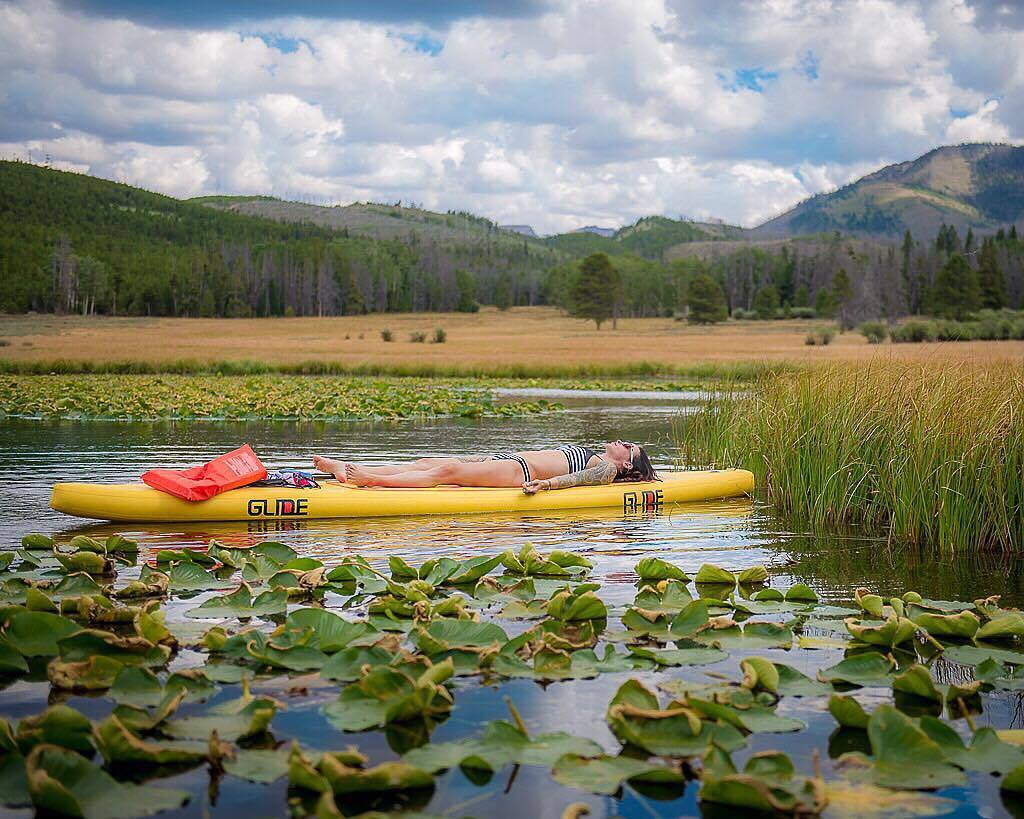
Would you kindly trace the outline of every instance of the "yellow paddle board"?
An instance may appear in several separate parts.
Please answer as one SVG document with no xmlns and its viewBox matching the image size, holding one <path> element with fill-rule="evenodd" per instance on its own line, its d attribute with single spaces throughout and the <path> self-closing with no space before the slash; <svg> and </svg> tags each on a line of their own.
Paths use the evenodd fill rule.
<svg viewBox="0 0 1024 819">
<path fill-rule="evenodd" d="M 440 487 L 407 489 L 354 486 L 333 481 L 324 481 L 319 489 L 248 487 L 232 490 L 200 502 L 185 501 L 140 483 L 123 484 L 59 483 L 53 489 L 49 506 L 56 511 L 80 517 L 123 522 L 214 521 L 372 517 L 416 515 L 515 512 L 530 513 L 553 509 L 620 508 L 625 513 L 659 511 L 665 504 L 740 496 L 753 490 L 754 480 L 751 471 L 733 469 L 716 471 L 690 471 L 663 473 L 661 481 L 613 484 L 544 491 L 530 497 L 517 488 Z"/>
</svg>

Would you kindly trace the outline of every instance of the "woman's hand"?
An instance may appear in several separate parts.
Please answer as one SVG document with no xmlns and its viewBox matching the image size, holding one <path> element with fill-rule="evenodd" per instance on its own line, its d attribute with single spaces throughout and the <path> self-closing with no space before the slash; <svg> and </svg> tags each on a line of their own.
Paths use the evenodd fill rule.
<svg viewBox="0 0 1024 819">
<path fill-rule="evenodd" d="M 525 494 L 532 495 L 542 490 L 550 489 L 550 481 L 546 480 L 533 480 L 523 483 L 522 487 Z"/>
</svg>

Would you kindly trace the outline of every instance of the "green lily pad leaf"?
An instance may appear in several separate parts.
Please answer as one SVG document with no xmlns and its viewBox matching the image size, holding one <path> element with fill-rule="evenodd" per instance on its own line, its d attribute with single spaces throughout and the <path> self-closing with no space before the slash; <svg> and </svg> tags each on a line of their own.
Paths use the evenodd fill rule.
<svg viewBox="0 0 1024 819">
<path fill-rule="evenodd" d="M 907 791 L 897 791 L 876 786 L 866 782 L 855 783 L 841 780 L 831 780 L 825 788 L 828 799 L 827 816 L 831 819 L 896 819 L 900 817 L 916 817 L 920 819 L 933 816 L 942 816 L 953 812 L 958 805 L 954 800 L 923 793 Z"/>
<path fill-rule="evenodd" d="M 988 660 L 1015 665 L 1024 665 L 1024 653 L 1015 651 L 986 646 L 957 645 L 948 647 L 943 653 L 943 657 L 948 661 L 966 665 L 977 665 Z"/>
<path fill-rule="evenodd" d="M 41 745 L 36 747 L 26 760 L 28 788 L 32 803 L 38 811 L 100 819 L 127 819 L 131 817 L 146 816 L 180 807 L 188 801 L 190 795 L 184 791 L 152 786 L 120 783 L 103 770 L 94 766 L 83 757 L 72 751 L 47 745 Z"/>
<path fill-rule="evenodd" d="M 297 644 L 287 644 L 282 637 L 269 636 L 254 629 L 243 633 L 245 641 L 244 654 L 235 659 L 246 659 L 264 665 L 296 671 L 309 671 L 318 670 L 326 664 L 328 657 L 325 653 L 309 645 Z"/>
<path fill-rule="evenodd" d="M 817 603 L 819 600 L 818 596 L 806 583 L 798 582 L 790 587 L 785 594 L 786 601 L 812 603 Z"/>
<path fill-rule="evenodd" d="M 731 572 L 713 564 L 705 563 L 699 569 L 694 580 L 698 584 L 720 585 L 727 586 L 735 586 L 736 582 L 736 576 Z"/>
<path fill-rule="evenodd" d="M 367 769 L 350 766 L 333 754 L 327 753 L 321 756 L 318 769 L 328 783 L 334 794 L 374 793 L 433 788 L 433 776 L 404 762 L 386 762 Z"/>
<path fill-rule="evenodd" d="M 207 663 L 202 669 L 203 675 L 212 682 L 226 684 L 235 684 L 254 678 L 254 672 L 249 668 L 242 666 L 225 663 Z"/>
<path fill-rule="evenodd" d="M 119 637 L 109 632 L 90 629 L 84 629 L 63 638 L 58 642 L 60 658 L 65 662 L 80 662 L 96 656 L 102 656 L 116 660 L 125 665 L 161 666 L 165 664 L 170 654 L 170 649 L 166 646 L 154 644 L 142 637 Z"/>
<path fill-rule="evenodd" d="M 585 679 L 595 677 L 602 673 L 633 671 L 653 667 L 652 663 L 647 659 L 616 653 L 612 645 L 606 645 L 604 655 L 600 656 L 591 649 L 582 649 L 577 651 L 543 650 L 533 655 L 532 666 L 514 654 L 498 654 L 491 669 L 500 676 L 529 678 L 541 680 Z"/>
<path fill-rule="evenodd" d="M 212 598 L 185 613 L 187 617 L 208 619 L 221 618 L 243 618 L 260 617 L 284 613 L 287 608 L 287 592 L 282 590 L 262 592 L 253 599 L 249 586 L 242 584 L 232 593 Z"/>
<path fill-rule="evenodd" d="M 629 649 L 632 656 L 648 660 L 661 667 L 697 666 L 713 664 L 728 658 L 728 653 L 717 648 L 704 646 L 670 649 L 657 649 L 638 646 L 634 646 Z"/>
<path fill-rule="evenodd" d="M 585 756 L 596 756 L 603 752 L 601 746 L 591 740 L 559 732 L 540 735 L 531 739 L 518 727 L 502 720 L 488 723 L 481 737 L 443 743 L 431 743 L 408 752 L 403 757 L 404 761 L 429 773 L 461 766 L 468 768 L 496 771 L 508 764 L 552 766 L 564 755 L 570 753 Z"/>
<path fill-rule="evenodd" d="M 929 670 L 923 665 L 915 664 L 893 678 L 893 691 L 940 703 L 943 702 L 943 697 L 932 680 Z"/>
<path fill-rule="evenodd" d="M 1024 762 L 1024 750 L 1003 741 L 991 727 L 983 727 L 973 734 L 969 747 L 965 745 L 958 733 L 950 726 L 944 722 L 931 716 L 922 716 L 919 723 L 922 731 L 940 747 L 947 760 L 965 770 L 993 774 L 1007 773 Z"/>
<path fill-rule="evenodd" d="M 21 540 L 21 545 L 24 550 L 33 551 L 51 551 L 54 543 L 53 539 L 41 533 L 31 533 L 23 536 Z"/>
<path fill-rule="evenodd" d="M 121 670 L 106 695 L 120 705 L 128 705 L 138 707 L 154 707 L 161 703 L 168 692 L 183 689 L 187 691 L 186 699 L 192 701 L 200 701 L 208 698 L 218 691 L 217 687 L 199 671 L 176 673 L 169 677 L 165 687 L 154 673 L 146 667 L 128 666 Z"/>
<path fill-rule="evenodd" d="M 102 655 L 96 655 L 80 661 L 65 662 L 57 658 L 52 659 L 47 667 L 47 676 L 52 686 L 59 689 L 79 691 L 99 691 L 110 687 L 124 666 L 119 660 Z"/>
<path fill-rule="evenodd" d="M 855 698 L 832 693 L 829 699 L 828 706 L 829 711 L 835 719 L 838 725 L 845 728 L 866 729 L 869 721 L 869 715 Z"/>
<path fill-rule="evenodd" d="M 490 646 L 495 644 L 504 645 L 508 640 L 507 634 L 498 626 L 492 623 L 447 619 L 435 619 L 424 629 L 419 627 L 412 637 L 413 642 L 422 652 L 431 655 L 457 648 Z"/>
<path fill-rule="evenodd" d="M 978 640 L 998 640 L 1024 637 L 1024 614 L 1018 611 L 1007 611 L 994 617 L 983 624 L 973 636 Z"/>
<path fill-rule="evenodd" d="M 20 754 L 15 752 L 0 755 L 0 804 L 10 807 L 18 807 L 30 805 L 30 796 L 28 790 L 28 783 L 25 768 L 25 758 Z"/>
<path fill-rule="evenodd" d="M 911 620 L 918 626 L 924 629 L 933 637 L 955 638 L 968 640 L 973 639 L 980 626 L 980 620 L 973 612 L 963 611 L 956 614 L 937 614 L 911 606 Z"/>
<path fill-rule="evenodd" d="M 38 715 L 23 718 L 18 725 L 16 739 L 21 752 L 26 755 L 38 744 L 49 744 L 72 750 L 87 756 L 93 753 L 92 726 L 90 720 L 78 711 L 65 705 L 56 705 L 48 708 Z"/>
<path fill-rule="evenodd" d="M 674 580 L 661 581 L 655 586 L 645 586 L 637 593 L 633 606 L 642 610 L 660 613 L 673 614 L 680 612 L 694 600 L 690 593 L 685 582 Z"/>
<path fill-rule="evenodd" d="M 872 780 L 878 785 L 900 789 L 918 790 L 962 785 L 966 782 L 963 773 L 947 760 L 942 748 L 908 717 L 892 706 L 883 704 L 876 708 L 869 720 L 867 729 L 874 757 Z"/>
<path fill-rule="evenodd" d="M 68 554 L 55 552 L 55 556 L 58 562 L 69 572 L 83 572 L 98 576 L 107 576 L 115 574 L 115 570 L 113 562 L 101 554 L 90 551 L 78 551 Z"/>
<path fill-rule="evenodd" d="M 288 748 L 281 748 L 272 750 L 242 749 L 235 751 L 233 756 L 225 758 L 222 763 L 226 773 L 236 777 L 259 783 L 268 784 L 288 775 L 290 754 Z"/>
<path fill-rule="evenodd" d="M 476 582 L 502 563 L 502 554 L 494 556 L 473 558 L 459 563 L 457 569 L 442 581 L 446 585 L 462 585 Z"/>
<path fill-rule="evenodd" d="M 672 620 L 669 629 L 674 637 L 692 637 L 707 628 L 709 622 L 708 605 L 705 600 L 699 599 L 688 602 Z"/>
<path fill-rule="evenodd" d="M 104 545 L 105 551 L 109 554 L 128 554 L 137 553 L 139 549 L 137 542 L 129 539 L 120 534 L 112 534 L 106 538 Z"/>
<path fill-rule="evenodd" d="M 1001 690 L 1024 690 L 1024 667 L 1016 667 L 1009 670 L 1003 664 L 990 659 L 987 659 L 977 665 L 974 672 L 975 680 Z"/>
<path fill-rule="evenodd" d="M 420 578 L 419 570 L 411 565 L 400 556 L 390 555 L 388 559 L 390 572 L 392 577 L 399 580 L 408 580 Z"/>
<path fill-rule="evenodd" d="M 691 579 L 678 567 L 660 558 L 652 557 L 645 557 L 638 561 L 634 570 L 642 582 L 655 582 L 665 580 L 676 580 L 685 583 Z"/>
<path fill-rule="evenodd" d="M 656 695 L 634 678 L 621 685 L 609 706 L 606 717 L 612 731 L 620 740 L 657 755 L 668 756 L 694 756 L 702 754 L 712 742 L 734 749 L 742 747 L 746 742 L 734 726 L 703 721 L 698 713 L 686 706 L 677 704 L 661 710 Z"/>
<path fill-rule="evenodd" d="M 189 743 L 143 740 L 130 731 L 116 715 L 112 715 L 96 727 L 95 735 L 98 748 L 107 765 L 121 763 L 152 765 L 172 765 L 197 764 L 206 760 L 208 753 L 208 744 L 204 742 Z"/>
<path fill-rule="evenodd" d="M 699 798 L 701 802 L 722 804 L 741 809 L 743 813 L 760 812 L 775 815 L 818 815 L 827 803 L 824 784 L 820 779 L 796 776 L 793 764 L 785 754 L 777 751 L 765 751 L 753 754 L 748 760 L 742 773 L 738 772 L 726 752 L 714 746 L 705 754 Z"/>
<path fill-rule="evenodd" d="M 69 548 L 73 551 L 89 551 L 102 554 L 106 552 L 105 544 L 96 539 L 86 535 L 79 534 L 73 537 L 68 544 Z"/>
<path fill-rule="evenodd" d="M 844 659 L 830 668 L 819 670 L 818 676 L 821 681 L 830 683 L 843 682 L 853 685 L 866 687 L 875 686 L 888 686 L 891 682 L 894 665 L 890 659 L 880 654 L 874 652 L 862 653 Z"/>
<path fill-rule="evenodd" d="M 379 631 L 368 623 L 349 621 L 330 611 L 316 608 L 300 608 L 289 613 L 285 621 L 286 626 L 312 629 L 316 636 L 319 649 L 325 653 L 330 654 L 347 647 L 355 641 L 359 641 L 379 635 Z"/>
<path fill-rule="evenodd" d="M 163 565 L 172 564 L 180 562 L 188 562 L 203 566 L 214 566 L 217 562 L 212 556 L 201 550 L 192 548 L 185 549 L 164 549 L 158 550 L 155 556 L 155 562 L 159 565 Z"/>
<path fill-rule="evenodd" d="M 15 552 L 11 551 L 0 551 L 0 572 L 6 571 L 15 559 Z"/>
<path fill-rule="evenodd" d="M 385 666 L 391 664 L 399 655 L 378 646 L 354 646 L 342 650 L 334 654 L 320 669 L 320 675 L 326 679 L 349 682 L 361 679 L 364 668 L 376 666 Z"/>
<path fill-rule="evenodd" d="M 860 621 L 853 618 L 847 618 L 844 622 L 851 635 L 856 639 L 866 644 L 889 648 L 895 647 L 911 640 L 918 629 L 913 622 L 906 618 L 893 615 L 884 621 Z"/>
<path fill-rule="evenodd" d="M 198 564 L 191 561 L 182 561 L 174 564 L 168 572 L 169 588 L 176 591 L 193 591 L 218 590 L 232 588 L 235 584 L 229 581 L 221 580 Z"/>
<path fill-rule="evenodd" d="M 20 652 L 2 635 L 0 635 L 0 674 L 23 673 L 28 672 L 29 668 L 28 664 Z"/>
<path fill-rule="evenodd" d="M 57 607 L 47 595 L 35 588 L 30 587 L 26 591 L 24 607 L 30 611 L 46 611 L 54 613 L 58 611 Z"/>
<path fill-rule="evenodd" d="M 805 607 L 801 603 L 785 601 L 769 601 L 736 599 L 733 604 L 736 611 L 754 615 L 780 614 L 800 611 L 804 611 Z"/>
<path fill-rule="evenodd" d="M 683 786 L 686 781 L 678 771 L 663 766 L 627 757 L 600 756 L 591 758 L 568 753 L 556 763 L 552 771 L 553 778 L 562 785 L 594 793 L 609 795 L 616 793 L 624 782 L 630 781 L 657 784 Z"/>
<path fill-rule="evenodd" d="M 742 709 L 689 695 L 686 699 L 686 704 L 699 714 L 712 720 L 721 720 L 752 733 L 785 733 L 803 730 L 807 726 L 802 721 L 778 715 L 770 708 L 754 704 Z"/>
<path fill-rule="evenodd" d="M 763 583 L 767 582 L 769 578 L 768 570 L 762 565 L 745 568 L 736 576 L 737 580 L 740 585 L 747 585 Z"/>
<path fill-rule="evenodd" d="M 278 703 L 270 698 L 244 696 L 238 700 L 227 702 L 215 707 L 202 716 L 191 716 L 169 721 L 162 725 L 161 730 L 169 736 L 177 739 L 206 740 L 216 730 L 219 739 L 226 741 L 235 741 L 258 735 L 267 730 L 277 710 Z"/>
<path fill-rule="evenodd" d="M 280 542 L 268 541 L 264 541 L 252 547 L 249 552 L 253 555 L 259 555 L 273 560 L 282 566 L 298 557 L 298 553 L 290 547 Z"/>
<path fill-rule="evenodd" d="M 452 709 L 452 696 L 441 683 L 455 671 L 451 660 L 432 666 L 417 679 L 404 669 L 385 666 L 372 667 L 360 680 L 344 688 L 336 701 L 324 706 L 322 712 L 338 730 L 356 731 L 417 718 L 429 718 L 447 714 Z"/>
<path fill-rule="evenodd" d="M 777 602 L 785 600 L 783 593 L 775 588 L 765 587 L 755 592 L 750 599 L 758 601 L 768 602 L 775 601 Z"/>
<path fill-rule="evenodd" d="M 81 626 L 66 618 L 52 613 L 21 611 L 13 615 L 9 620 L 5 636 L 10 645 L 25 657 L 44 656 L 53 656 L 59 653 L 58 641 L 82 630 Z"/>
<path fill-rule="evenodd" d="M 747 621 L 742 628 L 734 626 L 725 629 L 707 630 L 700 632 L 695 639 L 703 643 L 715 643 L 724 648 L 755 650 L 763 648 L 791 648 L 793 641 L 793 634 L 789 626 L 769 622 Z"/>
<path fill-rule="evenodd" d="M 778 693 L 784 696 L 807 697 L 824 695 L 831 692 L 831 686 L 811 678 L 792 666 L 780 663 L 774 663 L 779 676 L 778 683 Z"/>
<path fill-rule="evenodd" d="M 591 590 L 580 587 L 571 591 L 561 591 L 551 598 L 547 606 L 548 615 L 558 620 L 568 622 L 605 619 L 608 613 L 605 603 Z"/>
<path fill-rule="evenodd" d="M 1000 785 L 1000 789 L 1007 792 L 1019 794 L 1024 792 L 1024 762 L 1013 768 L 1004 778 Z"/>
<path fill-rule="evenodd" d="M 974 602 L 958 601 L 948 601 L 923 598 L 918 601 L 907 601 L 908 603 L 912 602 L 921 607 L 949 613 L 956 613 L 962 611 L 974 609 L 975 607 Z"/>
</svg>

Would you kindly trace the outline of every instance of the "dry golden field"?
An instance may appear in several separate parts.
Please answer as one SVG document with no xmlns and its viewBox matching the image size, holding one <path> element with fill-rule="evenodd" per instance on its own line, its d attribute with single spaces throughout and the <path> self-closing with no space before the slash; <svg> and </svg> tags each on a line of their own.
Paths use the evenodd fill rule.
<svg viewBox="0 0 1024 819">
<path fill-rule="evenodd" d="M 870 359 L 969 361 L 986 362 L 1024 358 L 1024 341 L 990 341 L 869 345 L 856 331 L 836 336 L 831 346 L 805 346 L 807 331 L 825 325 L 816 321 L 734 322 L 711 327 L 692 326 L 669 319 L 626 319 L 597 331 L 591 323 L 564 316 L 553 308 L 515 308 L 504 313 L 488 307 L 475 314 L 395 314 L 329 318 L 233 319 L 120 318 L 63 316 L 0 316 L 0 358 L 14 361 L 169 362 L 185 359 L 205 362 L 251 360 L 274 364 L 320 361 L 354 365 L 432 365 L 483 369 L 511 365 L 529 367 L 616 366 L 643 362 L 682 367 L 703 364 L 755 361 L 787 361 L 795 363 Z M 446 329 L 447 343 L 411 343 L 410 332 L 423 331 L 430 338 L 437 326 Z M 380 331 L 390 328 L 395 341 L 383 342 Z"/>
</svg>

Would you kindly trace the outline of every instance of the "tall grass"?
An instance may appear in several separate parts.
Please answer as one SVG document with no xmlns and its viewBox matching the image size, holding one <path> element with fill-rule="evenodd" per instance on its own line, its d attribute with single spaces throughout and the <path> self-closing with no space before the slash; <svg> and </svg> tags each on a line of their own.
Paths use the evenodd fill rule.
<svg viewBox="0 0 1024 819">
<path fill-rule="evenodd" d="M 333 361 L 310 361 L 295 363 L 270 363 L 248 360 L 236 360 L 205 362 L 185 359 L 172 361 L 91 361 L 75 360 L 25 361 L 0 359 L 0 374 L 27 375 L 66 374 L 134 374 L 259 375 L 263 374 L 422 377 L 540 378 L 617 377 L 686 377 L 698 380 L 749 381 L 767 375 L 774 375 L 795 370 L 795 364 L 774 361 L 742 361 L 675 366 L 645 361 L 616 364 L 440 364 L 424 362 L 398 363 L 352 363 Z"/>
<path fill-rule="evenodd" d="M 677 429 L 684 460 L 690 464 L 745 465 L 757 475 L 778 510 L 805 518 L 813 525 L 854 523 L 887 526 L 891 537 L 917 544 L 933 544 L 948 551 L 995 549 L 1018 551 L 1024 547 L 1024 369 L 1020 364 L 975 366 L 947 363 L 905 364 L 879 362 L 866 365 L 835 365 L 762 380 L 744 394 L 712 394 L 703 409 Z"/>
</svg>

